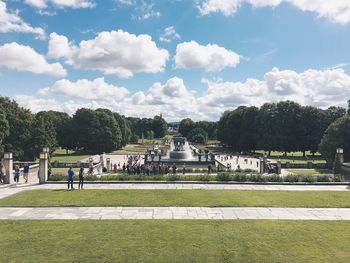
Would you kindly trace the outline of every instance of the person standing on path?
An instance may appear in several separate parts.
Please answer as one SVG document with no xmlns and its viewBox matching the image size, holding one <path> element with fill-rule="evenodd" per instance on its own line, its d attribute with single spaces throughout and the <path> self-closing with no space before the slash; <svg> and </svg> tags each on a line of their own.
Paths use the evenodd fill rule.
<svg viewBox="0 0 350 263">
<path fill-rule="evenodd" d="M 29 167 L 28 163 L 25 163 L 23 167 L 23 176 L 26 184 L 27 182 L 28 184 Z"/>
<path fill-rule="evenodd" d="M 71 166 L 68 171 L 68 177 L 67 175 L 68 179 L 68 189 L 70 189 L 70 185 L 72 190 L 74 189 L 73 186 L 74 172 Z"/>
<path fill-rule="evenodd" d="M 82 166 L 79 171 L 79 184 L 78 188 L 81 189 L 83 189 L 84 179 L 84 169 Z"/>
<path fill-rule="evenodd" d="M 15 171 L 14 180 L 16 183 L 19 183 L 20 171 L 19 167 L 17 164 L 15 167 Z"/>
</svg>

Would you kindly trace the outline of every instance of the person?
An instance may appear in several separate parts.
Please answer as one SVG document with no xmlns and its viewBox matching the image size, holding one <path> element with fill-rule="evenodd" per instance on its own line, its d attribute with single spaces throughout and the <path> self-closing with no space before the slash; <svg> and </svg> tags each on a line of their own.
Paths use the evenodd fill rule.
<svg viewBox="0 0 350 263">
<path fill-rule="evenodd" d="M 186 166 L 184 162 L 182 169 L 183 176 L 184 175 L 185 175 L 186 170 Z"/>
<path fill-rule="evenodd" d="M 83 189 L 84 179 L 84 169 L 82 166 L 79 171 L 79 183 L 78 187 L 79 189 Z"/>
<path fill-rule="evenodd" d="M 176 167 L 175 163 L 173 163 L 172 170 L 173 174 L 176 174 L 177 167 Z"/>
<path fill-rule="evenodd" d="M 5 180 L 4 182 L 5 178 L 5 175 L 3 171 L 3 166 L 0 162 L 0 183 L 3 184 L 4 184 Z"/>
<path fill-rule="evenodd" d="M 74 189 L 73 186 L 74 172 L 71 166 L 68 171 L 68 176 L 67 174 L 68 182 L 68 189 L 70 189 L 70 185 L 72 190 Z"/>
<path fill-rule="evenodd" d="M 20 171 L 19 167 L 17 164 L 15 167 L 15 171 L 14 180 L 16 183 L 19 183 Z"/>
<path fill-rule="evenodd" d="M 26 184 L 27 182 L 28 184 L 29 167 L 28 163 L 25 163 L 23 167 L 23 176 Z"/>
</svg>

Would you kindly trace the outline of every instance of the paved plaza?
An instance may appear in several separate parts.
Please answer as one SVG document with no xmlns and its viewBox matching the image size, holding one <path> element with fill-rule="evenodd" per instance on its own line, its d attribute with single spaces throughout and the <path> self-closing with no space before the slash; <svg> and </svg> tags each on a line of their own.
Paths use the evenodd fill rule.
<svg viewBox="0 0 350 263">
<path fill-rule="evenodd" d="M 350 220 L 350 208 L 270 208 L 268 207 L 264 208 L 246 207 L 242 208 L 238 207 L 211 208 L 207 207 L 58 207 L 36 208 L 8 208 L 2 207 L 0 210 L 0 219 L 5 220 L 55 220 L 59 219 L 68 220 L 90 219 L 99 220 L 108 220 L 129 219 L 133 220 L 140 219 L 168 219 L 191 220 L 208 220 L 212 219 L 217 220 L 236 220 L 240 219 L 263 220 Z"/>
</svg>

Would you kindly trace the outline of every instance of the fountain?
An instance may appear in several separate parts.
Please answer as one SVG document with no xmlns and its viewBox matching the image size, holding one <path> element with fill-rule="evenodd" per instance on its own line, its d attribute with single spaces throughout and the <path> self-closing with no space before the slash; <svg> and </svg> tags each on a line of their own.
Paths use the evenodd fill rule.
<svg viewBox="0 0 350 263">
<path fill-rule="evenodd" d="M 187 142 L 186 138 L 182 137 L 174 137 L 172 141 L 171 140 L 170 150 L 169 154 L 165 159 L 168 157 L 169 160 L 192 160 L 190 161 L 195 160 L 191 149 L 188 142 Z"/>
</svg>

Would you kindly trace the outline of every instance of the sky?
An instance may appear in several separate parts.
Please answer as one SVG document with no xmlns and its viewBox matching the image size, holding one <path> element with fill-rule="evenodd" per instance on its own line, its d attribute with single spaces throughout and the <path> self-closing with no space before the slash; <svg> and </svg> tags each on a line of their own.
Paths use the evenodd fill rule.
<svg viewBox="0 0 350 263">
<path fill-rule="evenodd" d="M 260 106 L 265 103 L 292 100 L 304 105 L 311 105 L 323 108 L 334 106 L 346 107 L 350 94 L 350 0 L 113 0 L 0 0 L 0 95 L 9 97 L 35 113 L 44 110 L 64 111 L 72 115 L 79 108 L 107 108 L 127 116 L 146 117 L 162 114 L 167 121 L 178 121 L 187 117 L 197 120 L 218 120 L 223 112 L 244 105 Z"/>
</svg>

